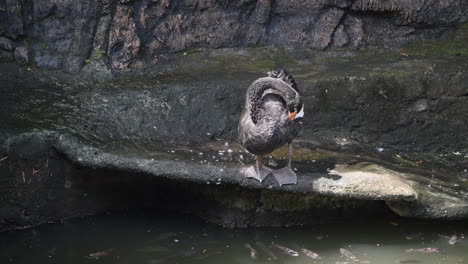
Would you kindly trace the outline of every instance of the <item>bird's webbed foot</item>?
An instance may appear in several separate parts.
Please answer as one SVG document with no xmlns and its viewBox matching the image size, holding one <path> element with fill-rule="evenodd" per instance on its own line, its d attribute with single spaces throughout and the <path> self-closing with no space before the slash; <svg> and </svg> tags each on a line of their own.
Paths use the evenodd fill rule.
<svg viewBox="0 0 468 264">
<path fill-rule="evenodd" d="M 288 166 L 280 169 L 278 169 L 273 171 L 272 174 L 275 178 L 277 182 L 278 182 L 280 186 L 284 185 L 293 184 L 297 184 L 297 176 L 295 172 Z"/>
<path fill-rule="evenodd" d="M 261 183 L 273 170 L 259 163 L 256 164 L 251 166 L 244 169 L 243 171 L 246 178 L 253 178 L 259 180 Z"/>
</svg>

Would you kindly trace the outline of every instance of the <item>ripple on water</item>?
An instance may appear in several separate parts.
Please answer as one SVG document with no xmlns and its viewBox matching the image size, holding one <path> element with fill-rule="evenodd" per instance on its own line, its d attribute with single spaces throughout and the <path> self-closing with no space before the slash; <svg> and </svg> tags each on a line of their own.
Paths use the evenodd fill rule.
<svg viewBox="0 0 468 264">
<path fill-rule="evenodd" d="M 461 223 L 400 221 L 398 225 L 384 223 L 348 224 L 344 223 L 296 228 L 275 228 L 225 229 L 179 215 L 152 215 L 136 214 L 134 215 L 109 215 L 65 222 L 60 224 L 48 224 L 29 229 L 4 233 L 0 239 L 0 263 L 85 263 L 89 262 L 110 263 L 233 263 L 272 263 L 274 261 L 281 263 L 434 263 L 463 263 L 464 259 L 468 259 L 468 242 L 461 239 L 455 244 L 450 243 L 453 234 L 460 238 L 468 232 L 468 225 Z M 297 252 L 299 256 L 287 253 L 287 249 Z M 256 251 L 255 262 L 252 259 L 252 248 Z"/>
</svg>

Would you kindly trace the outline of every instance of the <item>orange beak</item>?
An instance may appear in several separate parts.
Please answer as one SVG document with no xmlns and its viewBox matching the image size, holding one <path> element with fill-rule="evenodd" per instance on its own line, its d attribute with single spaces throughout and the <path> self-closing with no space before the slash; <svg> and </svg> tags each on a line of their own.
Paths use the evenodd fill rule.
<svg viewBox="0 0 468 264">
<path fill-rule="evenodd" d="M 290 121 L 294 120 L 296 115 L 297 115 L 297 111 L 293 111 L 295 112 L 289 112 L 288 116 L 288 120 Z"/>
</svg>

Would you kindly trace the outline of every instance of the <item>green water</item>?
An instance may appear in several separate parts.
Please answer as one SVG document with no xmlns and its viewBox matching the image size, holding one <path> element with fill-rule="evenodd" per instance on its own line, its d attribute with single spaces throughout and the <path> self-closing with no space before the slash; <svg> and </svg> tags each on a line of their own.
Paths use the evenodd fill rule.
<svg viewBox="0 0 468 264">
<path fill-rule="evenodd" d="M 0 263 L 142 263 L 146 264 L 169 263 L 218 263 L 222 264 L 235 263 L 455 263 L 466 263 L 468 259 L 468 242 L 462 240 L 453 245 L 449 244 L 448 239 L 440 235 L 461 237 L 468 232 L 468 224 L 457 222 L 418 222 L 406 220 L 382 221 L 375 223 L 357 224 L 345 223 L 295 228 L 227 229 L 204 223 L 186 216 L 176 215 L 155 215 L 134 214 L 130 215 L 108 215 L 44 225 L 24 230 L 6 232 L 0 235 Z M 418 249 L 428 247 L 441 249 L 441 253 L 407 253 L 406 249 Z M 292 249 L 299 252 L 299 256 L 291 256 L 272 246 L 272 242 Z M 309 258 L 300 252 L 301 248 L 306 248 L 320 255 L 320 259 Z M 340 248 L 348 249 L 359 261 L 353 261 L 340 253 Z M 256 260 L 251 258 L 250 250 L 245 247 L 247 242 L 258 251 Z M 274 256 L 267 253 L 258 246 L 259 242 L 264 244 Z"/>
</svg>

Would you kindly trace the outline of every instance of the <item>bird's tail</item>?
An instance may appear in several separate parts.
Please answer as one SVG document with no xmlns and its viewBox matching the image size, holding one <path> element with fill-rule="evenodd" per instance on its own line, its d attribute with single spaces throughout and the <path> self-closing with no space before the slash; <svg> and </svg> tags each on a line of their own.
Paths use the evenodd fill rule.
<svg viewBox="0 0 468 264">
<path fill-rule="evenodd" d="M 268 77 L 281 79 L 282 80 L 289 85 L 295 90 L 298 92 L 299 92 L 297 86 L 297 85 L 292 75 L 288 73 L 285 69 L 282 69 L 278 71 L 272 71 L 268 72 Z"/>
</svg>

